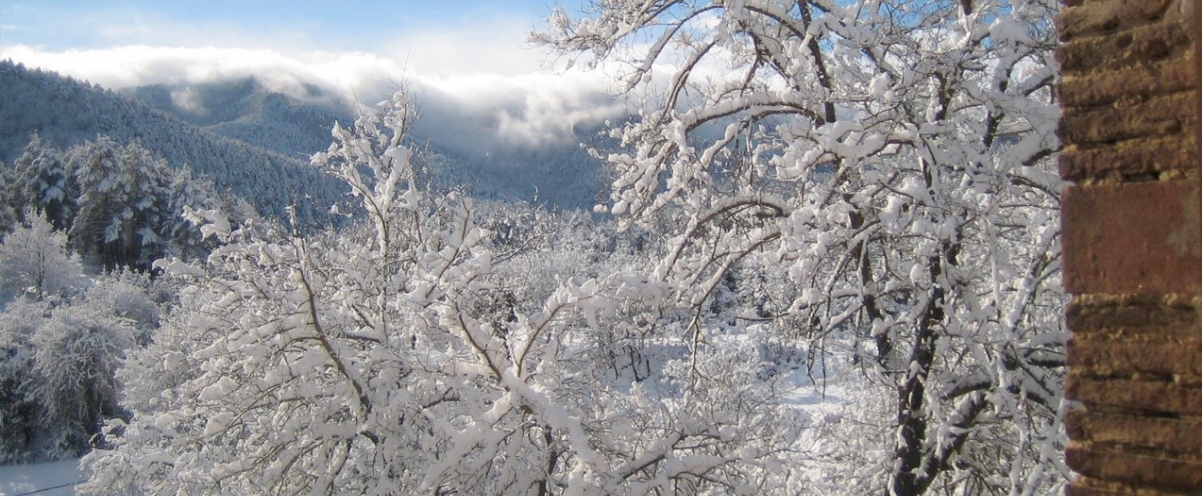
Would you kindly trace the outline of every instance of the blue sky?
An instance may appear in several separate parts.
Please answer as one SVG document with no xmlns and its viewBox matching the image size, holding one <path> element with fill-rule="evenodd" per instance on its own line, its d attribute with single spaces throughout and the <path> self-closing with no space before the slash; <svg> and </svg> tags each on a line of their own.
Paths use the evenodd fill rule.
<svg viewBox="0 0 1202 496">
<path fill-rule="evenodd" d="M 91 2 L 74 0 L 6 0 L 0 3 L 0 44 L 34 46 L 46 50 L 102 48 L 130 44 L 194 46 L 204 44 L 222 47 L 375 51 L 408 33 L 433 30 L 452 32 L 465 29 L 504 25 L 525 24 L 528 29 L 539 25 L 554 4 L 564 4 L 568 9 L 578 8 L 580 0 L 456 0 L 448 1 L 394 0 L 357 2 L 309 0 L 283 1 L 242 0 L 169 1 L 137 0 Z"/>
<path fill-rule="evenodd" d="M 133 0 L 92 2 L 73 0 L 0 0 L 0 56 L 63 72 L 75 69 L 42 61 L 49 55 L 86 51 L 92 60 L 111 56 L 121 47 L 260 49 L 299 59 L 319 54 L 344 53 L 372 54 L 421 73 L 445 75 L 475 72 L 511 75 L 542 71 L 547 53 L 530 47 L 523 42 L 527 33 L 544 25 L 545 17 L 557 3 L 572 11 L 578 10 L 584 0 L 459 0 L 445 1 L 395 0 L 350 2 L 337 0 L 240 0 L 171 1 Z M 87 79 L 90 74 L 70 74 Z"/>
</svg>

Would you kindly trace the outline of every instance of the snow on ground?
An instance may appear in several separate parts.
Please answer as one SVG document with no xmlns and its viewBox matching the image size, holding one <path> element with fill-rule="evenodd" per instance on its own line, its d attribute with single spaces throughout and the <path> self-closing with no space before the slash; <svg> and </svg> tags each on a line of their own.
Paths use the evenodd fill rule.
<svg viewBox="0 0 1202 496">
<path fill-rule="evenodd" d="M 83 477 L 78 467 L 79 459 L 71 459 L 56 462 L 22 465 L 0 466 L 0 496 L 22 496 L 26 495 L 47 496 L 67 496 L 74 495 L 73 485 Z"/>
</svg>

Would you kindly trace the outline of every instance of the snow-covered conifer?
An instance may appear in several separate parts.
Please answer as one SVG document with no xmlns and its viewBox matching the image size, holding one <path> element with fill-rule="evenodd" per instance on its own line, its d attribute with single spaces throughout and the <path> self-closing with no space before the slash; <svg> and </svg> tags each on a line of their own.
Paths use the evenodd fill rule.
<svg viewBox="0 0 1202 496">
<path fill-rule="evenodd" d="M 5 182 L 7 204 L 19 212 L 28 206 L 40 211 L 57 229 L 64 230 L 70 226 L 75 214 L 75 198 L 78 194 L 70 166 L 63 156 L 61 151 L 35 133 L 25 147 L 20 157 L 14 162 L 10 178 Z"/>
<path fill-rule="evenodd" d="M 80 252 L 96 257 L 98 262 L 109 268 L 127 265 L 145 268 L 162 253 L 166 242 L 160 233 L 169 213 L 168 169 L 164 161 L 134 142 L 123 147 L 110 138 L 102 137 L 74 148 L 68 153 L 75 175 L 74 180 L 80 194 L 76 201 L 78 212 L 70 226 L 69 235 L 73 246 Z"/>
</svg>

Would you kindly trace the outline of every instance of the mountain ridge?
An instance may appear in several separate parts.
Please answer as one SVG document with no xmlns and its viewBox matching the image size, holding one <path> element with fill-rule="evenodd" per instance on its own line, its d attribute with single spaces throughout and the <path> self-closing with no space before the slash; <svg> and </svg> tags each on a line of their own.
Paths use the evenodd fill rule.
<svg viewBox="0 0 1202 496">
<path fill-rule="evenodd" d="M 344 189 L 337 181 L 308 165 L 307 161 L 260 148 L 201 129 L 116 92 L 60 75 L 5 61 L 0 63 L 0 86 L 8 96 L 0 101 L 0 158 L 10 165 L 34 133 L 55 146 L 67 148 L 104 135 L 121 142 L 137 141 L 165 159 L 173 167 L 190 167 L 194 173 L 209 178 L 220 191 L 227 191 L 245 199 L 263 215 L 283 221 L 290 220 L 289 206 L 295 206 L 295 218 L 303 228 L 338 222 L 328 211 L 329 205 L 341 199 Z"/>
<path fill-rule="evenodd" d="M 253 76 L 232 80 L 198 85 L 170 85 L 158 84 L 124 89 L 118 92 L 141 101 L 151 107 L 213 133 L 290 156 L 301 155 L 306 157 L 327 147 L 332 140 L 330 132 L 335 121 L 350 122 L 354 118 L 348 105 L 312 84 L 306 88 L 312 98 L 306 102 L 292 96 L 269 90 Z"/>
<path fill-rule="evenodd" d="M 245 199 L 264 215 L 281 220 L 289 219 L 288 205 L 296 205 L 298 221 L 306 225 L 323 225 L 339 221 L 328 213 L 329 206 L 346 198 L 341 185 L 308 165 L 309 155 L 327 148 L 332 140 L 330 132 L 335 120 L 347 124 L 355 120 L 350 106 L 317 85 L 306 85 L 304 99 L 271 90 L 254 77 L 199 84 L 153 85 L 114 90 L 9 62 L 0 62 L 0 87 L 15 97 L 0 101 L 0 158 L 10 165 L 34 131 L 54 145 L 66 148 L 103 134 L 122 142 L 137 140 L 176 167 L 186 165 L 212 180 L 219 190 L 232 192 Z M 495 136 L 489 138 L 496 146 L 483 153 L 448 143 L 458 140 L 469 143 L 490 131 L 479 123 L 466 121 L 464 115 L 435 106 L 437 111 L 449 112 L 420 124 L 411 137 L 415 146 L 423 150 L 432 181 L 440 188 L 456 188 L 482 199 L 536 204 L 552 208 L 589 211 L 607 189 L 603 165 L 578 144 L 584 142 L 596 148 L 609 146 L 600 136 L 600 126 L 580 126 L 575 139 L 534 145 L 496 142 Z M 465 126 L 452 129 L 428 125 L 441 122 Z"/>
</svg>

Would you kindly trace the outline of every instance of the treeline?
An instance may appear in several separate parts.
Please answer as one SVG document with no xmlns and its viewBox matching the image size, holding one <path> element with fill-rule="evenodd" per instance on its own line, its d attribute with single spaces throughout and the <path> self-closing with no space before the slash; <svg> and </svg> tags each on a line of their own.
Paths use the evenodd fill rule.
<svg viewBox="0 0 1202 496">
<path fill-rule="evenodd" d="M 67 246 L 91 265 L 108 270 L 124 267 L 145 271 L 154 260 L 165 257 L 194 258 L 202 255 L 210 248 L 184 219 L 185 208 L 208 209 L 219 208 L 241 219 L 250 219 L 258 216 L 250 205 L 233 195 L 219 193 L 209 179 L 194 177 L 188 168 L 174 168 L 137 142 L 122 145 L 105 136 L 65 149 L 57 148 L 35 134 L 12 166 L 4 168 L 0 177 L 3 181 L 0 227 L 11 230 L 17 223 L 30 223 L 30 214 L 43 216 L 54 228 L 67 236 Z"/>
<path fill-rule="evenodd" d="M 205 256 L 213 247 L 185 218 L 189 208 L 229 211 L 239 223 L 250 223 L 258 217 L 253 208 L 235 196 L 218 193 L 209 180 L 194 177 L 188 168 L 170 168 L 167 162 L 136 142 L 123 145 L 105 136 L 63 150 L 34 135 L 12 166 L 0 166 L 0 306 L 0 464 L 76 456 L 86 451 L 102 419 L 125 415 L 118 405 L 120 387 L 114 374 L 129 347 L 148 342 L 172 294 L 149 276 L 149 270 L 156 259 L 193 259 Z"/>
<path fill-rule="evenodd" d="M 103 135 L 123 143 L 136 141 L 163 158 L 174 168 L 190 168 L 194 174 L 208 177 L 217 191 L 231 193 L 244 199 L 264 216 L 279 220 L 293 218 L 308 229 L 338 221 L 324 209 L 339 199 L 344 192 L 339 184 L 310 167 L 304 155 L 290 156 L 264 149 L 196 127 L 131 98 L 80 81 L 6 61 L 0 61 L 0 86 L 6 95 L 0 110 L 0 159 L 14 162 L 33 132 L 58 146 L 71 147 Z"/>
</svg>

